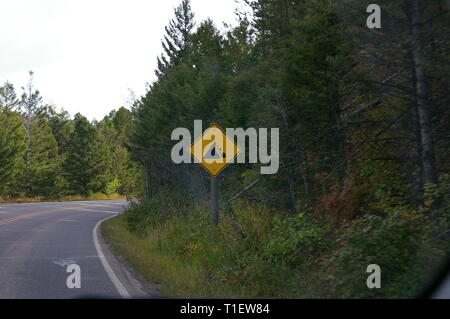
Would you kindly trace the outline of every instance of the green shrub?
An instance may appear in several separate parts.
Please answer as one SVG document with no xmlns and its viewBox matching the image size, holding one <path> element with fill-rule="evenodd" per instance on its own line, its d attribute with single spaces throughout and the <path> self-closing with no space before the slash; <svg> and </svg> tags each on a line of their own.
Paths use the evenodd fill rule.
<svg viewBox="0 0 450 319">
<path fill-rule="evenodd" d="M 116 176 L 113 180 L 108 183 L 105 189 L 105 193 L 108 195 L 114 194 L 118 192 L 118 190 L 120 187 L 120 183 L 117 177 Z"/>
<path fill-rule="evenodd" d="M 362 297 L 397 297 L 417 293 L 413 288 L 414 279 L 410 277 L 410 273 L 417 260 L 417 254 L 419 247 L 424 244 L 425 226 L 430 221 L 424 216 L 417 213 L 397 212 L 384 217 L 369 215 L 353 221 L 344 226 L 337 241 L 340 248 L 334 251 L 328 261 L 328 266 L 331 270 L 333 280 L 330 284 L 331 293 L 336 296 L 345 297 L 357 296 Z M 382 275 L 382 289 L 369 290 L 366 284 L 367 274 L 366 269 L 369 264 L 376 264 L 381 267 Z"/>
<path fill-rule="evenodd" d="M 276 216 L 274 219 L 274 225 L 272 237 L 265 246 L 264 251 L 264 255 L 270 260 L 274 262 L 285 262 L 294 265 L 302 263 L 316 257 L 322 252 L 330 247 L 332 243 L 330 236 L 331 227 L 327 226 L 319 225 L 317 221 L 310 215 L 306 213 L 302 213 L 295 216 L 290 217 L 283 215 Z"/>
<path fill-rule="evenodd" d="M 191 212 L 195 206 L 188 194 L 171 193 L 169 190 L 162 190 L 156 194 L 150 199 L 138 204 L 132 204 L 127 211 L 126 218 L 129 230 L 139 235 L 143 236 L 155 227 L 160 227 L 169 219 L 174 216 L 184 216 Z"/>
</svg>

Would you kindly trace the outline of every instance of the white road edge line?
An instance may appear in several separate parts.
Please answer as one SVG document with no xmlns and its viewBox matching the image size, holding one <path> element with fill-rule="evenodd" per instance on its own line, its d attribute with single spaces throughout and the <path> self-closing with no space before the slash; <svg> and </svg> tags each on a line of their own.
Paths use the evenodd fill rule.
<svg viewBox="0 0 450 319">
<path fill-rule="evenodd" d="M 129 293 L 120 281 L 112 269 L 105 256 L 102 249 L 98 239 L 98 229 L 101 224 L 105 221 L 114 217 L 115 216 L 111 216 L 99 221 L 94 227 L 93 234 L 94 244 L 97 251 L 98 256 L 100 259 L 102 264 L 110 279 L 114 285 L 121 297 L 125 299 L 131 299 L 131 295 Z"/>
</svg>

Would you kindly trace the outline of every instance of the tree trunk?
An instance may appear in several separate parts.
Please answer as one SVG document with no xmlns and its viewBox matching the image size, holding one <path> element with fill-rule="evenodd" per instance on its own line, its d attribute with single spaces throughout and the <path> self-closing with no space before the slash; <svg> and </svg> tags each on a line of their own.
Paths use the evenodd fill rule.
<svg viewBox="0 0 450 319">
<path fill-rule="evenodd" d="M 295 187 L 294 178 L 294 173 L 292 169 L 293 168 L 289 168 L 288 173 L 288 178 L 289 190 L 290 196 L 291 214 L 295 215 L 298 213 L 296 205 Z"/>
<path fill-rule="evenodd" d="M 417 99 L 414 93 L 412 100 L 411 106 L 412 110 L 412 119 L 414 124 L 415 132 L 416 155 L 414 160 L 414 164 L 417 168 L 414 173 L 414 190 L 416 199 L 420 204 L 423 200 L 423 171 L 421 162 L 422 156 L 422 147 L 419 120 L 417 104 Z M 413 79 L 415 84 L 415 75 L 413 71 Z"/>
<path fill-rule="evenodd" d="M 147 200 L 151 199 L 152 195 L 151 183 L 150 178 L 151 178 L 150 171 L 150 164 L 148 160 L 146 159 L 144 159 L 144 165 L 145 191 L 145 195 Z"/>
<path fill-rule="evenodd" d="M 411 16 L 413 44 L 412 53 L 414 65 L 415 77 L 415 86 L 417 101 L 418 120 L 420 133 L 421 151 L 422 151 L 421 162 L 423 171 L 424 183 L 430 183 L 437 184 L 437 179 L 432 134 L 430 114 L 430 107 L 428 99 L 427 84 L 427 78 L 424 66 L 423 49 L 422 28 L 421 13 L 422 9 L 421 4 L 421 0 L 410 0 L 412 12 Z"/>
</svg>

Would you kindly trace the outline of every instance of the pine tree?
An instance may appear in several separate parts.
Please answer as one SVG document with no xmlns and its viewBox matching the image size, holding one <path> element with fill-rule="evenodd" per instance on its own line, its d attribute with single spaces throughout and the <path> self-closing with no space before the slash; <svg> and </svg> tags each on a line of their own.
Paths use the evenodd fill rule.
<svg viewBox="0 0 450 319">
<path fill-rule="evenodd" d="M 141 176 L 139 165 L 132 157 L 127 147 L 129 144 L 129 139 L 131 135 L 132 125 L 132 114 L 128 109 L 121 107 L 116 111 L 112 111 L 101 123 L 100 133 L 106 136 L 113 159 L 112 164 L 112 174 L 114 177 L 110 184 L 116 184 L 116 191 L 122 194 L 135 194 L 139 193 L 139 185 L 138 181 Z"/>
<path fill-rule="evenodd" d="M 382 18 L 382 28 L 370 31 L 363 25 L 357 25 L 352 17 L 358 12 L 366 8 L 366 4 L 355 0 L 348 0 L 348 5 L 341 6 L 341 11 L 347 10 L 345 15 L 349 26 L 346 36 L 353 38 L 359 46 L 358 58 L 359 68 L 365 72 L 364 92 L 347 105 L 346 112 L 352 111 L 359 120 L 363 119 L 367 125 L 360 127 L 360 133 L 365 134 L 365 138 L 359 137 L 358 142 L 364 146 L 366 153 L 370 147 L 371 158 L 382 158 L 401 165 L 404 173 L 410 176 L 414 187 L 417 201 L 422 202 L 426 183 L 437 183 L 438 171 L 443 169 L 446 165 L 444 157 L 438 154 L 449 147 L 445 141 L 449 133 L 444 128 L 448 122 L 448 84 L 449 80 L 448 63 L 448 42 L 445 38 L 449 31 L 448 16 L 448 6 L 440 0 L 426 2 L 413 0 L 403 1 L 380 0 L 377 4 L 390 15 L 389 19 Z M 383 148 L 382 154 L 375 155 L 375 148 Z M 368 140 L 371 144 L 361 143 Z M 359 145 L 358 150 L 364 147 Z"/>
<path fill-rule="evenodd" d="M 99 132 L 95 126 L 88 121 L 85 117 L 78 113 L 74 119 L 74 129 L 70 138 L 71 143 L 68 147 L 68 155 L 63 165 L 66 179 L 68 182 L 69 193 L 74 194 L 79 194 L 88 196 L 96 192 L 104 192 L 108 182 L 112 181 L 113 177 L 111 173 L 112 161 L 112 155 L 105 136 Z"/>
<path fill-rule="evenodd" d="M 90 147 L 91 141 L 95 133 L 95 129 L 91 123 L 79 113 L 74 116 L 74 130 L 71 135 L 70 140 L 71 142 L 68 148 L 70 155 L 65 160 L 64 165 L 64 173 L 68 184 L 69 192 L 72 194 L 76 194 L 89 195 L 91 191 L 89 185 L 92 181 L 90 160 L 91 145 Z"/>
<path fill-rule="evenodd" d="M 58 111 L 53 105 L 46 105 L 39 109 L 39 115 L 45 118 L 48 122 L 52 130 L 52 132 L 58 144 L 59 152 L 61 156 L 66 157 L 68 144 L 70 143 L 70 135 L 73 130 L 73 124 L 70 118 L 69 113 L 65 110 Z"/>
<path fill-rule="evenodd" d="M 47 120 L 41 117 L 38 117 L 33 120 L 31 131 L 31 138 L 29 148 L 28 178 L 27 184 L 29 185 L 29 195 L 34 196 L 45 196 L 58 195 L 60 184 L 60 164 L 61 164 L 58 152 L 58 148 L 56 140 L 53 135 L 52 130 Z"/>
<path fill-rule="evenodd" d="M 14 86 L 10 82 L 6 81 L 3 86 L 4 87 L 0 87 L 0 109 L 3 108 L 7 111 L 14 111 L 19 107 L 20 103 L 15 92 Z"/>
<path fill-rule="evenodd" d="M 175 18 L 170 21 L 169 25 L 165 27 L 166 34 L 162 43 L 164 53 L 158 58 L 158 68 L 156 71 L 156 75 L 160 77 L 168 73 L 168 72 L 173 66 L 181 63 L 187 59 L 189 52 L 189 48 L 191 40 L 191 32 L 194 27 L 194 15 L 191 9 L 190 0 L 182 0 L 181 4 L 174 10 Z"/>
<path fill-rule="evenodd" d="M 101 192 L 105 192 L 107 185 L 114 180 L 112 169 L 113 161 L 113 155 L 106 136 L 97 128 L 96 128 L 89 147 L 89 166 L 90 164 L 89 172 L 91 179 L 88 186 L 91 191 L 95 193 Z"/>
<path fill-rule="evenodd" d="M 31 145 L 33 130 L 33 122 L 35 121 L 37 113 L 39 109 L 42 105 L 42 98 L 39 91 L 34 89 L 33 78 L 34 72 L 29 70 L 29 81 L 26 89 L 22 87 L 23 93 L 21 97 L 21 101 L 20 105 L 23 110 L 22 113 L 24 120 L 24 125 L 26 133 L 26 143 L 27 147 L 24 159 L 25 161 L 25 173 L 24 184 L 23 188 L 28 196 L 31 194 L 32 188 L 31 182 L 32 178 L 31 165 L 32 167 L 31 158 Z"/>
<path fill-rule="evenodd" d="M 26 135 L 23 125 L 22 119 L 18 113 L 12 112 L 8 112 L 0 110 L 0 197 L 18 196 L 22 185 L 19 183 L 23 180 L 24 166 L 24 156 L 26 149 L 25 139 Z"/>
</svg>

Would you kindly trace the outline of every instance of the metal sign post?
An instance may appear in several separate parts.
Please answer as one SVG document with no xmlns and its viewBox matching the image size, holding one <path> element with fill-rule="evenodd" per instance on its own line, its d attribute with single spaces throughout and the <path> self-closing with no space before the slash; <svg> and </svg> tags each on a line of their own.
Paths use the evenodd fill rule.
<svg viewBox="0 0 450 319">
<path fill-rule="evenodd" d="M 189 152 L 197 161 L 211 176 L 211 217 L 214 224 L 218 226 L 219 220 L 219 194 L 218 177 L 228 164 L 239 154 L 240 150 L 239 146 L 231 139 L 226 134 L 221 127 L 214 123 L 194 142 L 188 150 Z"/>
<path fill-rule="evenodd" d="M 214 224 L 214 225 L 218 225 L 219 221 L 219 194 L 218 179 L 217 177 L 211 176 L 211 217 Z"/>
</svg>

